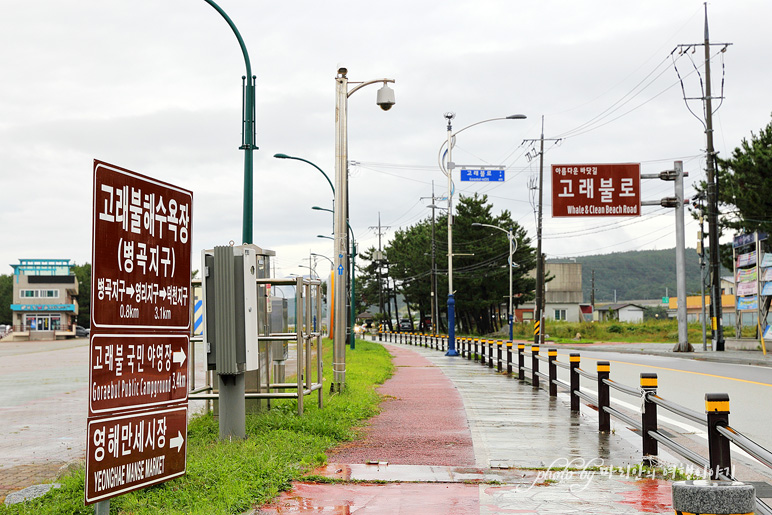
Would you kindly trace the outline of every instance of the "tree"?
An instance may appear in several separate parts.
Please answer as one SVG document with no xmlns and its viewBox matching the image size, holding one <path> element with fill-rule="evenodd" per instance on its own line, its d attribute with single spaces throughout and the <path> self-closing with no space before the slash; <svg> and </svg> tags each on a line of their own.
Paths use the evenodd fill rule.
<svg viewBox="0 0 772 515">
<path fill-rule="evenodd" d="M 519 295 L 516 305 L 532 298 L 535 281 L 525 276 L 535 265 L 534 251 L 524 229 L 512 220 L 508 210 L 495 217 L 491 212 L 492 208 L 485 195 L 472 197 L 460 196 L 453 227 L 454 247 L 454 284 L 456 303 L 456 319 L 460 329 L 466 332 L 489 333 L 496 330 L 501 319 L 500 306 L 506 303 L 509 291 L 507 261 L 509 244 L 505 233 L 494 229 L 473 227 L 472 223 L 483 223 L 512 229 L 518 247 L 513 260 L 518 265 L 513 274 L 514 293 Z M 431 313 L 431 219 L 426 219 L 409 228 L 398 230 L 385 249 L 390 263 L 390 273 L 398 282 L 407 303 L 423 317 Z M 444 299 L 447 291 L 447 271 L 442 258 L 447 255 L 447 215 L 436 221 L 434 242 L 439 276 L 438 285 L 438 299 Z"/>
<path fill-rule="evenodd" d="M 752 131 L 750 141 L 744 138 L 740 146 L 734 149 L 729 159 L 718 159 L 719 168 L 718 179 L 718 200 L 722 206 L 720 220 L 721 229 L 740 233 L 765 232 L 772 235 L 772 219 L 768 215 L 772 210 L 772 122 L 755 135 Z M 722 251 L 722 264 L 732 270 L 731 246 L 727 245 Z"/>
<path fill-rule="evenodd" d="M 72 265 L 72 271 L 76 277 L 79 284 L 78 305 L 79 310 L 78 317 L 78 325 L 85 327 L 90 327 L 90 311 L 91 289 L 91 264 L 85 263 L 84 265 Z"/>
<path fill-rule="evenodd" d="M 508 263 L 509 243 L 506 234 L 496 229 L 473 226 L 472 223 L 482 223 L 513 230 L 513 235 L 517 246 L 513 261 L 517 266 L 513 271 L 513 283 L 514 307 L 532 298 L 536 280 L 526 275 L 535 267 L 536 260 L 535 251 L 531 246 L 526 231 L 513 220 L 508 210 L 502 211 L 498 216 L 494 216 L 486 195 L 471 197 L 460 196 L 454 224 L 454 239 L 459 243 L 454 249 L 454 254 L 459 254 L 458 259 L 454 259 L 454 288 L 459 292 L 456 296 L 456 309 L 461 329 L 484 334 L 498 330 L 500 321 L 505 319 L 500 312 L 500 305 L 508 303 L 509 287 L 509 276 Z"/>
<path fill-rule="evenodd" d="M 13 301 L 13 275 L 0 275 L 0 324 L 12 324 L 12 318 L 11 305 Z"/>
</svg>

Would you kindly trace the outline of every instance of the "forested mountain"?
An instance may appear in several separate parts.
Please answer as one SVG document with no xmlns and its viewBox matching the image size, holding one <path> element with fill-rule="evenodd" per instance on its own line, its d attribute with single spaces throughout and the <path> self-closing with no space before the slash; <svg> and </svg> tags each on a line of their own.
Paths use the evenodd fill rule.
<svg viewBox="0 0 772 515">
<path fill-rule="evenodd" d="M 592 271 L 595 270 L 595 302 L 613 302 L 615 293 L 617 301 L 651 299 L 660 299 L 666 296 L 676 297 L 676 257 L 675 248 L 661 250 L 636 251 L 578 257 L 575 261 L 582 264 L 582 283 L 585 302 L 590 302 L 592 283 Z M 700 294 L 700 275 L 699 256 L 694 248 L 686 250 L 686 281 L 687 295 Z M 732 274 L 722 269 L 722 276 Z"/>
</svg>

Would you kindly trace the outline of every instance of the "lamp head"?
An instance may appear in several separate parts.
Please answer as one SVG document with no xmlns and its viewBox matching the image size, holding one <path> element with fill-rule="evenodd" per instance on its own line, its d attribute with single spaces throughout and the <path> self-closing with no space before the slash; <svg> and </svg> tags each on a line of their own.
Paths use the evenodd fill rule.
<svg viewBox="0 0 772 515">
<path fill-rule="evenodd" d="M 515 115 L 510 115 L 505 118 L 507 119 L 525 119 L 527 118 L 526 115 L 520 114 L 513 114 Z"/>
<path fill-rule="evenodd" d="M 376 101 L 377 105 L 381 107 L 382 110 L 386 111 L 390 110 L 395 103 L 395 95 L 393 90 L 384 82 L 383 86 L 377 91 L 377 97 Z"/>
<path fill-rule="evenodd" d="M 273 155 L 274 158 L 285 159 L 287 159 L 291 157 L 287 155 L 282 153 L 278 153 Z"/>
</svg>

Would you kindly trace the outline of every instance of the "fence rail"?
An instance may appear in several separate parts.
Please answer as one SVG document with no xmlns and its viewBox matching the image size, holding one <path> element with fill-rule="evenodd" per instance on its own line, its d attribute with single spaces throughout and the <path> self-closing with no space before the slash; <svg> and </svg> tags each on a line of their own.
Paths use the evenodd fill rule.
<svg viewBox="0 0 772 515">
<path fill-rule="evenodd" d="M 610 379 L 610 365 L 608 361 L 598 361 L 595 373 L 580 369 L 580 353 L 571 353 L 568 363 L 557 361 L 557 349 L 547 349 L 547 355 L 541 354 L 539 345 L 531 345 L 528 353 L 523 343 L 517 343 L 516 358 L 513 351 L 514 342 L 508 341 L 461 337 L 456 339 L 457 351 L 461 357 L 502 372 L 505 367 L 507 375 L 515 375 L 519 381 L 529 381 L 534 388 L 540 388 L 540 379 L 544 380 L 550 396 L 555 397 L 559 387 L 569 393 L 572 413 L 580 411 L 580 399 L 598 410 L 598 432 L 610 432 L 610 416 L 639 431 L 641 435 L 643 464 L 656 464 L 659 443 L 708 472 L 709 478 L 733 480 L 730 443 L 741 449 L 767 467 L 772 468 L 772 452 L 747 437 L 729 425 L 729 396 L 724 393 L 705 393 L 705 413 L 701 413 L 663 398 L 657 394 L 657 373 L 641 373 L 639 387 L 622 384 Z M 657 407 L 708 428 L 708 459 L 679 444 L 658 429 Z M 416 333 L 391 333 L 380 330 L 378 334 L 379 341 L 417 345 L 442 351 L 447 351 L 447 337 L 443 335 Z M 612 406 L 609 388 L 636 398 L 641 402 L 641 416 L 639 420 Z M 597 396 L 581 389 L 580 377 L 592 381 L 597 385 Z M 757 498 L 757 514 L 772 515 L 772 508 Z M 557 368 L 569 369 L 570 379 L 568 383 L 557 378 Z M 547 363 L 547 371 L 540 370 L 540 362 Z M 530 354 L 530 367 L 525 366 L 526 358 Z"/>
</svg>

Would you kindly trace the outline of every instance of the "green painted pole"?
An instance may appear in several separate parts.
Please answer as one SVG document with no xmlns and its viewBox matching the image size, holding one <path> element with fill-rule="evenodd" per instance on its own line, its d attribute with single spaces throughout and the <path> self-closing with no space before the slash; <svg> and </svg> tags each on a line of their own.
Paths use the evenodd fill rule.
<svg viewBox="0 0 772 515">
<path fill-rule="evenodd" d="M 246 75 L 242 78 L 247 80 L 244 86 L 242 144 L 240 148 L 244 150 L 244 182 L 243 205 L 243 222 L 242 239 L 245 244 L 253 244 L 253 151 L 255 147 L 255 125 L 254 121 L 255 99 L 255 81 L 256 77 L 252 75 L 250 59 L 244 41 L 235 25 L 226 13 L 212 0 L 204 0 L 210 5 L 224 18 L 234 33 L 240 46 L 245 60 L 246 70 Z"/>
</svg>

